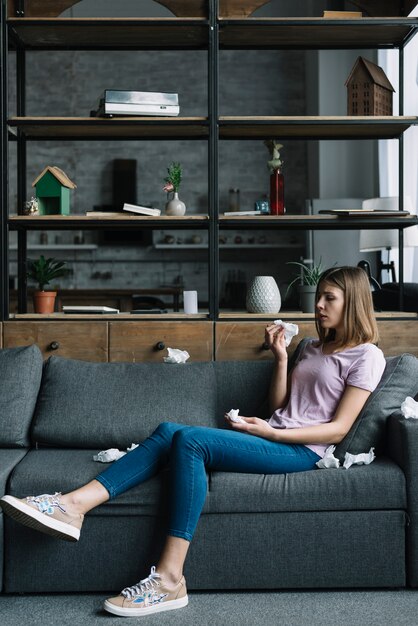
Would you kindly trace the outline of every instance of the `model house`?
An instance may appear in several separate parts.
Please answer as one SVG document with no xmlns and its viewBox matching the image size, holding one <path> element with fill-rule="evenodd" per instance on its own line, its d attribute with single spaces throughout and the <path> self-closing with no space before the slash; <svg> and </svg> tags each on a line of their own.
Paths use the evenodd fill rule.
<svg viewBox="0 0 418 626">
<path fill-rule="evenodd" d="M 356 61 L 346 82 L 347 91 L 348 115 L 357 116 L 365 115 L 378 116 L 391 116 L 393 109 L 392 101 L 394 89 L 382 68 L 370 61 L 360 56 Z"/>
<path fill-rule="evenodd" d="M 56 214 L 69 215 L 70 211 L 70 190 L 76 188 L 76 184 L 57 166 L 47 166 L 32 183 L 32 187 L 35 187 L 37 196 L 40 215 L 51 215 Z"/>
</svg>

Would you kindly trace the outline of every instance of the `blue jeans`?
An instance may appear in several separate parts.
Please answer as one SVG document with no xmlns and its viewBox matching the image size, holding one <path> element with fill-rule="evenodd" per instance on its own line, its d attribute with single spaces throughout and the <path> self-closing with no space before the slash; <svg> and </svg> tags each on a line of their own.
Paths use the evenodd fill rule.
<svg viewBox="0 0 418 626">
<path fill-rule="evenodd" d="M 304 445 L 278 443 L 237 431 L 212 428 L 188 426 L 172 423 L 162 423 L 150 437 L 99 475 L 97 479 L 109 492 L 110 498 L 114 498 L 129 489 L 151 478 L 163 467 L 169 463 L 171 476 L 170 507 L 168 534 L 191 541 L 205 501 L 207 490 L 207 482 L 206 469 L 219 471 L 264 474 L 277 474 L 312 470 L 320 457 Z"/>
</svg>

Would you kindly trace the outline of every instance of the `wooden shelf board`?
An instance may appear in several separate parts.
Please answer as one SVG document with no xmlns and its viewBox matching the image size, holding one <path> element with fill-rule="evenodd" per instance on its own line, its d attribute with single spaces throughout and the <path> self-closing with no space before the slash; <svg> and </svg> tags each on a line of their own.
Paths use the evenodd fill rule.
<svg viewBox="0 0 418 626">
<path fill-rule="evenodd" d="M 334 215 L 288 215 L 275 216 L 269 215 L 251 217 L 219 217 L 219 227 L 224 229 L 245 228 L 261 229 L 274 226 L 282 229 L 290 228 L 293 230 L 346 230 L 362 228 L 363 229 L 371 229 L 406 228 L 410 226 L 418 225 L 418 218 L 414 215 L 403 217 L 369 217 L 371 218 L 341 217 Z"/>
<path fill-rule="evenodd" d="M 207 117 L 127 117 L 107 118 L 85 117 L 11 117 L 8 121 L 8 127 L 21 129 L 27 139 L 44 139 L 48 140 L 67 139 L 102 139 L 111 138 L 131 139 L 152 138 L 171 139 L 179 137 L 184 138 L 205 138 L 209 136 L 208 121 Z"/>
<path fill-rule="evenodd" d="M 405 18 L 366 18 L 347 20 L 319 18 L 250 18 L 244 20 L 220 19 L 220 32 L 219 39 L 221 48 L 259 48 L 332 49 L 391 48 L 403 46 L 414 34 L 418 26 L 418 19 L 409 17 Z"/>
<path fill-rule="evenodd" d="M 219 312 L 219 321 L 240 320 L 244 322 L 250 320 L 280 319 L 294 321 L 314 320 L 314 313 L 303 313 L 300 311 L 283 311 L 273 314 L 257 313 L 259 314 L 236 310 L 238 311 Z M 418 320 L 418 313 L 397 311 L 388 311 L 386 312 L 379 312 L 375 313 L 377 320 L 384 320 L 386 319 L 395 320 L 399 319 Z"/>
<path fill-rule="evenodd" d="M 123 215 L 116 217 L 99 217 L 80 215 L 72 215 L 68 216 L 56 215 L 29 216 L 11 215 L 8 221 L 11 230 L 72 230 L 109 229 L 140 228 L 171 228 L 196 229 L 200 228 L 204 229 L 208 228 L 209 220 L 209 215 L 196 215 L 174 216 L 161 215 L 157 217 L 153 216 Z"/>
<path fill-rule="evenodd" d="M 173 313 L 149 314 L 132 314 L 128 313 L 110 314 L 78 314 L 56 313 L 49 314 L 21 313 L 11 314 L 9 320 L 33 320 L 37 321 L 46 320 L 50 321 L 57 320 L 81 320 L 85 321 L 96 320 L 128 321 L 137 322 L 144 319 L 149 320 L 161 321 L 170 320 L 190 321 L 197 320 L 204 320 L 208 319 L 208 312 L 195 314 L 187 314 L 179 312 Z"/>
<path fill-rule="evenodd" d="M 117 18 L 112 17 L 102 18 L 90 18 L 11 18 L 7 20 L 10 40 L 16 45 L 28 49 L 169 49 L 194 49 L 207 48 L 209 37 L 208 20 L 201 18 Z"/>
<path fill-rule="evenodd" d="M 418 124 L 418 116 L 220 116 L 219 121 L 221 139 L 252 139 L 256 140 L 276 136 L 299 139 L 384 139 L 399 138 L 410 126 Z M 191 117 L 173 118 L 151 117 L 96 118 L 84 117 L 32 117 L 11 117 L 8 122 L 10 129 L 20 129 L 27 139 L 63 140 L 82 139 L 142 139 L 151 138 L 172 139 L 181 137 L 188 138 L 207 138 L 209 134 L 208 118 L 204 117 Z"/>
<path fill-rule="evenodd" d="M 311 139 L 383 139 L 398 138 L 412 125 L 418 124 L 418 116 L 278 116 L 274 117 L 252 116 L 221 116 L 219 120 L 220 128 L 220 137 L 226 139 L 259 139 L 277 136 L 282 138 Z"/>
</svg>

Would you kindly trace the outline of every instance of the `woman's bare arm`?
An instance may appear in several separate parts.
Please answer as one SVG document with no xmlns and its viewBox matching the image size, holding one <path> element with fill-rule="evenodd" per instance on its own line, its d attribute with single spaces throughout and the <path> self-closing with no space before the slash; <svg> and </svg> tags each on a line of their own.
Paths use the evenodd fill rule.
<svg viewBox="0 0 418 626">
<path fill-rule="evenodd" d="M 334 417 L 330 422 L 307 427 L 279 429 L 271 427 L 265 420 L 254 417 L 244 417 L 245 423 L 232 424 L 232 428 L 274 441 L 285 443 L 306 445 L 311 444 L 337 444 L 342 441 L 351 428 L 371 393 L 372 392 L 351 386 L 347 386 Z"/>
</svg>

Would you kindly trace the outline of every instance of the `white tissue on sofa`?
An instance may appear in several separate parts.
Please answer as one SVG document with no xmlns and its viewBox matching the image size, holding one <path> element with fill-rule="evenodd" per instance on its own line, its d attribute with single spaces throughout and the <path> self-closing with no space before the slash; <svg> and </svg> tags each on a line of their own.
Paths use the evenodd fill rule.
<svg viewBox="0 0 418 626">
<path fill-rule="evenodd" d="M 107 463 L 113 462 L 121 458 L 128 453 L 132 451 L 139 446 L 139 444 L 133 443 L 127 448 L 126 452 L 120 450 L 115 448 L 108 449 L 100 452 L 96 455 L 93 456 L 93 460 L 98 462 Z"/>
<path fill-rule="evenodd" d="M 362 453 L 357 455 L 353 455 L 347 452 L 346 451 L 343 467 L 347 469 L 353 465 L 367 465 L 371 463 L 375 459 L 374 448 L 371 448 L 368 453 Z"/>
<path fill-rule="evenodd" d="M 418 403 L 411 397 L 409 395 L 401 405 L 401 411 L 404 417 L 407 419 L 409 418 L 418 419 Z"/>
<path fill-rule="evenodd" d="M 299 330 L 299 326 L 293 323 L 283 322 L 282 320 L 278 319 L 279 320 L 274 320 L 274 324 L 275 324 L 284 328 L 285 332 L 285 342 L 288 347 L 293 337 L 298 334 Z"/>
<path fill-rule="evenodd" d="M 371 448 L 368 453 L 362 453 L 354 455 L 346 451 L 343 466 L 343 468 L 347 469 L 353 465 L 368 465 L 375 459 L 374 448 Z M 340 460 L 333 455 L 336 448 L 336 445 L 330 445 L 326 450 L 323 458 L 315 464 L 319 469 L 326 469 L 339 468 L 340 466 Z"/>
<path fill-rule="evenodd" d="M 165 363 L 185 363 L 190 356 L 188 352 L 184 350 L 174 349 L 169 347 L 167 348 L 168 356 L 163 359 Z"/>
<path fill-rule="evenodd" d="M 334 456 L 334 452 L 336 447 L 335 445 L 330 445 L 325 451 L 324 457 L 316 463 L 317 467 L 321 469 L 325 469 L 340 468 L 340 461 Z"/>
<path fill-rule="evenodd" d="M 100 452 L 96 455 L 93 456 L 93 460 L 99 462 L 105 463 L 109 463 L 119 459 L 127 453 L 115 448 L 110 449 L 106 450 Z"/>
</svg>

